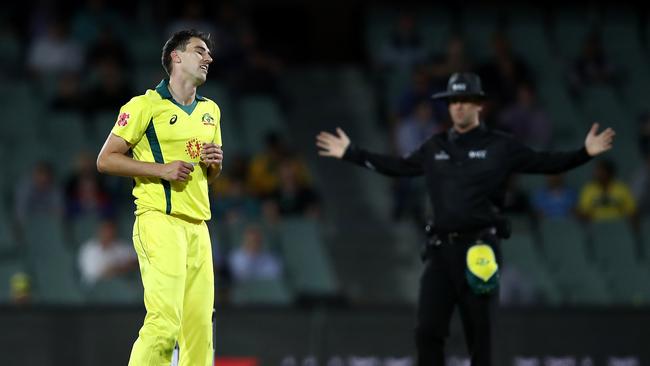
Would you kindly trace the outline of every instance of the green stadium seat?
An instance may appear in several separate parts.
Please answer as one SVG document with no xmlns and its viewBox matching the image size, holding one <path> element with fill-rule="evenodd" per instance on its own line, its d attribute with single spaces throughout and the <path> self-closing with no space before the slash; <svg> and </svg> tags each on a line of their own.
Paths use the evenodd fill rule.
<svg viewBox="0 0 650 366">
<path fill-rule="evenodd" d="M 143 289 L 140 282 L 131 279 L 119 278 L 112 278 L 114 279 L 104 280 L 97 283 L 84 289 L 85 298 L 87 303 L 92 304 L 108 305 L 121 304 L 140 304 L 143 300 Z"/>
<path fill-rule="evenodd" d="M 592 8 L 585 9 L 581 7 L 578 9 L 561 9 L 556 11 L 554 15 L 554 38 L 558 52 L 567 62 L 571 62 L 578 56 L 582 49 L 582 46 L 587 35 L 598 20 L 595 10 Z"/>
<path fill-rule="evenodd" d="M 287 126 L 279 106 L 272 98 L 261 96 L 246 97 L 239 101 L 238 110 L 245 133 L 246 146 L 250 152 L 258 152 L 264 149 L 264 138 L 267 133 L 271 131 L 275 131 L 285 135 L 287 134 Z M 231 123 L 231 128 L 234 128 Z"/>
<path fill-rule="evenodd" d="M 497 7 L 482 7 L 465 7 L 462 14 L 463 28 L 463 35 L 466 42 L 466 50 L 472 59 L 480 63 L 488 60 L 493 56 L 492 45 L 492 38 L 499 27 L 500 9 Z"/>
<path fill-rule="evenodd" d="M 531 237 L 527 235 L 518 234 L 503 242 L 501 246 L 503 257 L 503 264 L 506 266 L 514 266 L 526 274 L 530 279 L 535 287 L 536 291 L 540 293 L 546 303 L 556 305 L 562 303 L 562 295 L 549 274 L 542 257 L 534 245 Z"/>
<path fill-rule="evenodd" d="M 280 238 L 288 279 L 292 287 L 297 293 L 309 295 L 334 295 L 337 290 L 337 286 L 333 270 L 330 263 L 329 256 L 321 240 L 321 234 L 317 223 L 311 220 L 303 219 L 286 219 L 281 225 Z"/>
<path fill-rule="evenodd" d="M 283 280 L 261 280 L 259 281 L 246 281 L 237 283 L 233 288 L 232 297 L 232 303 L 240 305 L 248 304 L 251 305 L 290 305 L 293 300 L 293 295 Z"/>
<path fill-rule="evenodd" d="M 24 231 L 28 253 L 29 268 L 33 271 L 35 278 L 35 290 L 37 299 L 42 303 L 63 304 L 80 303 L 83 299 L 76 276 L 76 259 L 71 251 L 66 248 L 65 238 L 61 221 L 55 217 L 43 215 L 33 215 L 25 227 L 29 229 Z"/>
</svg>

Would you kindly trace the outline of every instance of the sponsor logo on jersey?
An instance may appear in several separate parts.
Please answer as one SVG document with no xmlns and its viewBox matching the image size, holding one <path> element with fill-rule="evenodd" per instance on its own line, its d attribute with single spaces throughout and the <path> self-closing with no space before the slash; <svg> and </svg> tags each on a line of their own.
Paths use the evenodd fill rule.
<svg viewBox="0 0 650 366">
<path fill-rule="evenodd" d="M 177 121 L 177 115 L 175 114 L 170 118 L 169 123 L 171 125 L 175 124 Z"/>
<path fill-rule="evenodd" d="M 186 148 L 185 150 L 189 157 L 193 159 L 195 159 L 199 157 L 201 149 L 201 145 L 200 141 L 196 138 L 192 138 L 186 142 Z"/>
<path fill-rule="evenodd" d="M 450 157 L 444 150 L 435 154 L 434 157 L 435 160 L 449 160 L 450 158 Z"/>
<path fill-rule="evenodd" d="M 486 159 L 487 155 L 487 151 L 485 150 L 472 150 L 468 152 L 468 155 L 470 159 Z"/>
<path fill-rule="evenodd" d="M 122 126 L 122 127 L 127 125 L 130 117 L 130 114 L 123 112 L 118 117 L 117 121 L 117 125 Z"/>
</svg>

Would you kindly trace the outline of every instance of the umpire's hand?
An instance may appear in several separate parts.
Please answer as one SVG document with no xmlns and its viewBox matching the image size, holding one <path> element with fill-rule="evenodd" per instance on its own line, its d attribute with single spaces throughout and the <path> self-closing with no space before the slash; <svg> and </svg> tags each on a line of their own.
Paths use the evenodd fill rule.
<svg viewBox="0 0 650 366">
<path fill-rule="evenodd" d="M 339 159 L 341 159 L 350 144 L 350 139 L 341 128 L 336 128 L 337 135 L 332 134 L 328 132 L 321 132 L 317 135 L 316 140 L 316 145 L 320 148 L 319 153 L 320 156 L 333 157 Z"/>
<path fill-rule="evenodd" d="M 608 128 L 598 134 L 597 133 L 599 127 L 599 123 L 594 123 L 591 128 L 586 138 L 585 143 L 585 148 L 588 154 L 593 157 L 609 150 L 612 148 L 612 144 L 615 133 L 614 129 Z"/>
</svg>

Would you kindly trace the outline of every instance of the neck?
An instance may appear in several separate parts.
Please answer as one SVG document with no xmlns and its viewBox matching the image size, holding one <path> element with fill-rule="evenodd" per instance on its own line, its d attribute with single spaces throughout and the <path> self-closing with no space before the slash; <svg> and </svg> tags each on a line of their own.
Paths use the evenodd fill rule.
<svg viewBox="0 0 650 366">
<path fill-rule="evenodd" d="M 464 126 L 462 125 L 456 124 L 455 123 L 453 127 L 456 132 L 461 133 L 461 134 L 466 133 L 478 127 L 479 127 L 480 123 L 478 119 L 478 118 L 468 125 Z"/>
<path fill-rule="evenodd" d="M 196 95 L 196 85 L 186 79 L 184 79 L 178 74 L 171 74 L 168 87 L 171 94 L 175 101 L 182 105 L 188 105 L 192 103 L 195 99 Z"/>
</svg>

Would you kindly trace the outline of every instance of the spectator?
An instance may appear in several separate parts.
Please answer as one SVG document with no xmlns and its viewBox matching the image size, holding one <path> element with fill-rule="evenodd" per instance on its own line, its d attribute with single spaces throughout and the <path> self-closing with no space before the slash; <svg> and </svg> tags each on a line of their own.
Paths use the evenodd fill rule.
<svg viewBox="0 0 650 366">
<path fill-rule="evenodd" d="M 20 183 L 17 187 L 15 197 L 15 213 L 17 222 L 21 228 L 24 226 L 31 215 L 35 214 L 61 217 L 63 213 L 63 196 L 60 189 L 55 180 L 53 169 L 49 163 L 43 161 L 36 163 L 31 173 L 31 177 L 29 181 Z"/>
<path fill-rule="evenodd" d="M 59 19 L 49 23 L 45 34 L 34 39 L 28 51 L 27 58 L 27 63 L 30 70 L 38 77 L 45 75 L 57 75 L 63 73 L 79 73 L 83 67 L 84 61 L 84 56 L 82 46 L 76 41 L 69 36 L 67 25 L 63 20 Z"/>
<path fill-rule="evenodd" d="M 113 111 L 118 110 L 120 106 L 128 102 L 133 93 L 121 65 L 116 59 L 110 58 L 105 58 L 95 64 L 98 80 L 85 94 L 85 101 L 84 105 L 87 111 L 91 116 L 95 113 L 105 111 Z"/>
<path fill-rule="evenodd" d="M 83 215 L 95 215 L 95 217 L 102 217 L 113 216 L 115 208 L 109 193 L 105 188 L 102 180 L 96 169 L 95 161 L 89 153 L 83 152 L 78 155 L 75 170 L 67 179 L 65 187 L 65 212 L 67 220 L 73 220 Z"/>
<path fill-rule="evenodd" d="M 646 158 L 650 156 L 650 111 L 645 111 L 639 115 L 638 124 L 639 147 L 642 157 Z"/>
<path fill-rule="evenodd" d="M 380 61 L 382 68 L 404 70 L 409 70 L 413 67 L 424 62 L 426 54 L 423 42 L 417 28 L 415 17 L 411 14 L 400 14 L 397 25 L 390 37 L 383 46 Z"/>
<path fill-rule="evenodd" d="M 607 58 L 604 50 L 601 37 L 599 32 L 593 31 L 587 35 L 580 54 L 574 63 L 572 72 L 570 76 L 571 89 L 574 95 L 578 96 L 581 89 L 588 86 L 599 84 L 606 84 L 613 85 L 616 80 L 616 69 Z"/>
<path fill-rule="evenodd" d="M 224 177 L 220 183 L 220 193 L 211 206 L 213 208 L 214 218 L 221 222 L 225 222 L 229 224 L 234 224 L 240 222 L 259 218 L 261 210 L 259 202 L 249 195 L 246 189 L 245 181 L 240 177 Z"/>
<path fill-rule="evenodd" d="M 12 304 L 18 306 L 22 306 L 30 304 L 32 300 L 31 289 L 31 281 L 29 276 L 25 273 L 21 272 L 17 272 L 12 275 L 10 279 L 10 299 Z"/>
<path fill-rule="evenodd" d="M 533 196 L 533 206 L 538 216 L 544 218 L 570 218 L 576 214 L 577 196 L 577 191 L 565 185 L 564 179 L 564 175 L 559 174 L 557 175 L 550 175 L 546 177 L 546 186 L 536 190 Z"/>
<path fill-rule="evenodd" d="M 395 139 L 397 152 L 401 156 L 406 156 L 415 150 L 433 134 L 442 130 L 443 126 L 434 119 L 432 115 L 431 106 L 428 100 L 423 100 L 418 103 L 414 112 L 410 117 L 398 122 Z M 422 198 L 425 193 L 418 181 L 416 181 L 406 178 L 399 178 L 394 182 L 393 189 L 394 203 L 392 217 L 399 220 L 406 214 L 411 215 L 419 227 L 423 226 L 425 222 L 423 201 Z"/>
<path fill-rule="evenodd" d="M 81 245 L 79 252 L 79 267 L 81 275 L 81 279 L 84 284 L 91 286 L 100 281 L 127 274 L 137 268 L 137 257 L 133 247 L 124 241 L 117 238 L 117 230 L 115 222 L 111 220 L 105 220 L 100 225 L 96 237 L 90 239 Z"/>
<path fill-rule="evenodd" d="M 244 231 L 242 244 L 230 254 L 230 267 L 235 281 L 258 280 L 265 280 L 276 279 L 280 277 L 282 273 L 282 266 L 277 257 L 264 247 L 264 239 L 262 231 L 260 227 L 256 225 L 248 225 Z"/>
<path fill-rule="evenodd" d="M 424 100 L 428 101 L 429 107 L 433 112 L 433 107 L 434 105 L 431 96 L 433 93 L 430 77 L 427 71 L 424 67 L 416 67 L 412 73 L 412 80 L 410 86 L 400 94 L 394 112 L 398 118 L 406 118 L 412 115 L 419 103 Z M 444 113 L 448 113 L 446 109 Z"/>
<path fill-rule="evenodd" d="M 72 29 L 74 37 L 85 46 L 96 42 L 101 36 L 105 29 L 110 29 L 112 33 L 117 34 L 119 39 L 128 39 L 129 26 L 122 16 L 116 11 L 110 8 L 104 0 L 86 0 L 85 4 L 76 12 L 72 21 Z"/>
<path fill-rule="evenodd" d="M 319 198 L 315 191 L 305 182 L 300 181 L 297 175 L 298 170 L 296 166 L 297 162 L 292 159 L 286 159 L 280 164 L 279 171 L 279 184 L 275 191 L 271 193 L 270 197 L 276 203 L 281 216 L 309 216 L 316 219 L 319 215 Z"/>
<path fill-rule="evenodd" d="M 520 58 L 512 52 L 509 40 L 503 31 L 497 31 L 492 38 L 492 48 L 493 54 L 492 59 L 480 66 L 477 71 L 481 78 L 484 82 L 483 86 L 488 91 L 489 99 L 483 110 L 483 117 L 489 124 L 493 123 L 501 110 L 507 105 L 514 103 L 517 98 L 518 86 L 525 83 L 532 85 L 532 78 L 527 64 Z"/>
<path fill-rule="evenodd" d="M 178 31 L 188 29 L 196 29 L 209 34 L 213 35 L 216 33 L 213 24 L 204 17 L 206 13 L 203 1 L 194 0 L 183 2 L 180 18 L 173 21 L 166 29 L 166 35 L 170 35 Z"/>
<path fill-rule="evenodd" d="M 639 216 L 648 216 L 650 213 L 650 155 L 645 155 L 643 164 L 638 168 L 634 176 L 631 186 L 634 198 L 637 204 L 637 208 Z"/>
<path fill-rule="evenodd" d="M 93 70 L 104 61 L 109 59 L 117 63 L 121 69 L 125 69 L 131 66 L 131 57 L 129 52 L 125 45 L 125 43 L 120 40 L 114 32 L 113 28 L 106 26 L 100 30 L 96 40 L 89 45 L 86 57 L 87 63 Z"/>
<path fill-rule="evenodd" d="M 433 84 L 432 86 L 434 90 L 444 89 L 446 87 L 448 76 L 456 72 L 464 72 L 471 69 L 471 63 L 465 51 L 465 43 L 461 36 L 453 34 L 448 41 L 445 54 L 435 56 L 430 69 Z"/>
<path fill-rule="evenodd" d="M 524 83 L 519 85 L 517 92 L 517 98 L 516 102 L 508 106 L 501 113 L 499 117 L 499 127 L 511 132 L 517 139 L 535 148 L 545 149 L 549 147 L 552 129 L 551 123 L 547 115 L 537 102 L 535 92 L 529 84 Z"/>
<path fill-rule="evenodd" d="M 539 301 L 539 294 L 534 285 L 524 272 L 520 271 L 516 266 L 506 265 L 500 268 L 499 302 L 504 305 L 533 305 Z"/>
<path fill-rule="evenodd" d="M 265 138 L 265 150 L 253 158 L 249 170 L 248 179 L 247 183 L 251 193 L 260 199 L 266 197 L 279 188 L 279 167 L 282 161 L 288 158 L 290 154 L 281 137 L 276 132 L 269 132 Z M 301 160 L 296 158 L 294 161 L 294 166 L 300 184 L 309 184 L 309 175 L 305 165 Z"/>
<path fill-rule="evenodd" d="M 597 221 L 621 219 L 627 218 L 633 220 L 636 212 L 636 204 L 629 188 L 626 184 L 616 178 L 616 169 L 614 163 L 608 160 L 599 160 L 595 167 L 593 180 L 585 185 L 580 193 L 579 202 L 579 211 L 582 217 L 590 221 Z"/>
<path fill-rule="evenodd" d="M 79 111 L 82 105 L 81 89 L 81 85 L 78 74 L 72 73 L 64 73 L 57 81 L 57 87 L 49 108 L 55 111 Z"/>
</svg>

